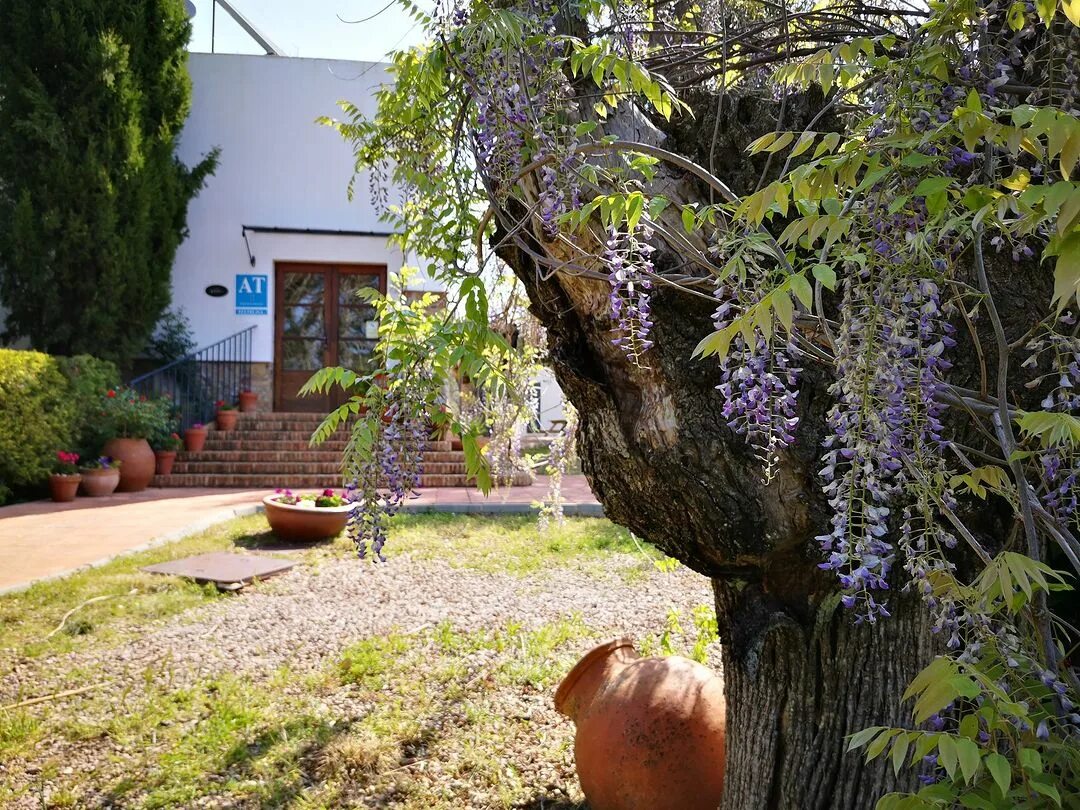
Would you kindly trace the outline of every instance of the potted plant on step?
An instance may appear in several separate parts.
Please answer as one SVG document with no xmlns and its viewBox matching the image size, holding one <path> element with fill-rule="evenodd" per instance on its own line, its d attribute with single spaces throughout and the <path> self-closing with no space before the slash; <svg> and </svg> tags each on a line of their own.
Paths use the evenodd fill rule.
<svg viewBox="0 0 1080 810">
<path fill-rule="evenodd" d="M 215 404 L 217 410 L 215 422 L 217 429 L 223 431 L 230 431 L 235 428 L 238 418 L 239 413 L 235 404 L 227 402 L 224 400 L 218 400 Z"/>
<path fill-rule="evenodd" d="M 157 441 L 154 449 L 156 465 L 155 474 L 162 476 L 171 475 L 178 449 L 183 446 L 184 442 L 176 432 L 171 432 L 168 436 Z"/>
<path fill-rule="evenodd" d="M 108 456 L 100 456 L 93 460 L 85 463 L 80 467 L 81 478 L 80 493 L 90 497 L 102 497 L 110 495 L 116 490 L 120 481 L 120 473 L 121 461 Z"/>
<path fill-rule="evenodd" d="M 78 469 L 79 454 L 65 451 L 57 451 L 54 471 L 50 476 L 50 489 L 52 500 L 56 502 L 68 502 L 75 499 L 82 478 Z"/>
<path fill-rule="evenodd" d="M 120 479 L 117 490 L 121 492 L 135 492 L 144 490 L 153 478 L 156 462 L 148 438 L 165 432 L 170 421 L 171 403 L 164 399 L 147 397 L 130 388 L 109 389 L 105 396 L 103 412 L 112 437 L 104 445 L 103 454 L 121 462 Z"/>
<path fill-rule="evenodd" d="M 279 489 L 272 495 L 266 496 L 263 500 L 271 530 L 281 539 L 308 542 L 337 536 L 344 529 L 353 506 L 346 498 L 330 489 L 323 490 L 322 493 L 296 494 L 287 489 Z"/>
<path fill-rule="evenodd" d="M 242 412 L 255 412 L 257 409 L 257 394 L 251 390 L 244 390 L 239 393 L 239 410 Z"/>
<path fill-rule="evenodd" d="M 200 422 L 196 422 L 185 430 L 184 439 L 184 446 L 187 452 L 193 453 L 197 453 L 202 451 L 206 441 L 208 432 L 206 426 Z"/>
</svg>

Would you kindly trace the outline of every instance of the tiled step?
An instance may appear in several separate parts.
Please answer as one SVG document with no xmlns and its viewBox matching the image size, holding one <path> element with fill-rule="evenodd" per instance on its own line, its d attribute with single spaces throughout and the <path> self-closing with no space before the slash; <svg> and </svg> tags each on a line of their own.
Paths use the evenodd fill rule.
<svg viewBox="0 0 1080 810">
<path fill-rule="evenodd" d="M 158 487 L 205 487 L 266 489 L 270 490 L 281 487 L 296 489 L 317 488 L 340 488 L 344 485 L 340 475 L 316 475 L 288 476 L 261 474 L 175 474 L 168 476 L 155 476 L 152 485 Z M 469 485 L 465 475 L 423 475 L 421 479 L 420 488 L 455 487 L 463 487 Z"/>
<path fill-rule="evenodd" d="M 235 433 L 216 434 L 211 433 L 208 437 L 204 446 L 204 451 L 236 451 L 240 450 L 293 451 L 329 450 L 339 453 L 343 451 L 347 442 L 343 440 L 335 440 L 312 446 L 306 438 L 296 439 L 285 437 L 280 438 L 250 439 L 237 438 Z"/>
<path fill-rule="evenodd" d="M 320 461 L 316 460 L 281 462 L 263 462 L 259 463 L 238 461 L 218 462 L 200 460 L 191 461 L 178 461 L 174 463 L 173 475 L 200 474 L 273 474 L 281 476 L 304 475 L 340 475 L 341 466 L 338 460 Z M 437 474 L 464 475 L 466 470 L 465 463 L 444 462 L 440 463 L 424 461 L 423 468 L 424 474 Z"/>
<path fill-rule="evenodd" d="M 342 450 L 328 450 L 322 447 L 308 448 L 301 450 L 254 450 L 245 448 L 243 449 L 217 450 L 205 449 L 198 453 L 181 452 L 177 458 L 177 463 L 185 462 L 242 462 L 253 463 L 276 462 L 306 462 L 330 460 L 336 463 L 341 461 Z M 464 454 L 460 451 L 424 452 L 424 463 L 464 463 Z"/>
</svg>

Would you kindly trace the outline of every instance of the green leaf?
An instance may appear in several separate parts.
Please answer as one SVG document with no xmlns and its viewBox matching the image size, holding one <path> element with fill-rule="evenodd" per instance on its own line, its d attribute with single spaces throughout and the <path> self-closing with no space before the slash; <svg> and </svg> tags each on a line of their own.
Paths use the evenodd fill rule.
<svg viewBox="0 0 1080 810">
<path fill-rule="evenodd" d="M 985 763 L 995 782 L 1003 795 L 1007 795 L 1011 782 L 1011 766 L 1008 760 L 1002 754 L 995 752 L 991 752 L 985 759 Z"/>
<path fill-rule="evenodd" d="M 939 741 L 938 748 L 940 764 L 944 767 L 949 776 L 953 777 L 955 773 L 957 765 L 957 751 L 956 744 L 953 738 L 947 735 L 942 735 Z"/>
<path fill-rule="evenodd" d="M 976 743 L 969 739 L 962 737 L 955 740 L 959 763 L 966 782 L 970 784 L 978 772 L 981 761 L 980 750 Z"/>
<path fill-rule="evenodd" d="M 803 274 L 796 274 L 789 277 L 790 285 L 793 292 L 806 309 L 811 310 L 813 303 L 813 294 L 812 287 Z"/>
<path fill-rule="evenodd" d="M 835 270 L 831 266 L 824 264 L 815 264 L 812 269 L 813 276 L 817 280 L 824 286 L 831 291 L 835 291 L 837 283 L 837 278 Z"/>
<path fill-rule="evenodd" d="M 880 732 L 885 728 L 877 725 L 860 731 L 848 737 L 847 751 L 851 751 L 862 747 L 868 743 Z"/>
<path fill-rule="evenodd" d="M 575 136 L 579 138 L 592 132 L 596 129 L 598 125 L 596 122 L 586 121 L 578 124 L 575 129 Z"/>
<path fill-rule="evenodd" d="M 899 734 L 893 743 L 891 754 L 891 758 L 894 774 L 898 775 L 903 765 L 908 751 L 909 741 L 906 734 Z"/>
<path fill-rule="evenodd" d="M 924 179 L 918 184 L 913 192 L 915 196 L 921 196 L 925 197 L 942 192 L 954 183 L 953 179 L 949 177 L 942 177 L 929 177 Z"/>
<path fill-rule="evenodd" d="M 649 218 L 656 221 L 663 211 L 669 206 L 670 202 L 667 198 L 658 195 L 651 198 L 648 207 Z"/>
<path fill-rule="evenodd" d="M 695 227 L 696 217 L 694 209 L 688 205 L 683 207 L 681 214 L 681 219 L 684 229 L 688 234 L 693 233 Z"/>
<path fill-rule="evenodd" d="M 1056 11 L 1057 0 L 1035 0 L 1035 6 L 1040 18 L 1045 24 L 1049 25 L 1052 21 Z"/>
</svg>

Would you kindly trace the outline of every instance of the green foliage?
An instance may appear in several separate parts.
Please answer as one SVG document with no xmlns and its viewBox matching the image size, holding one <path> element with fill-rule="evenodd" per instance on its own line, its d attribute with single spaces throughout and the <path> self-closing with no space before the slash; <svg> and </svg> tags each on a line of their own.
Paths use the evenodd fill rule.
<svg viewBox="0 0 1080 810">
<path fill-rule="evenodd" d="M 85 355 L 62 359 L 37 352 L 0 349 L 0 503 L 16 490 L 41 484 L 53 466 L 57 450 L 74 451 L 85 457 L 96 453 L 107 436 L 102 436 L 102 399 L 106 390 L 117 383 L 119 376 L 113 363 Z"/>
<path fill-rule="evenodd" d="M 48 476 L 57 450 L 70 448 L 76 414 L 75 407 L 68 394 L 66 381 L 55 358 L 36 352 L 0 349 L 0 503 L 10 496 L 14 488 L 38 483 Z"/>
<path fill-rule="evenodd" d="M 169 301 L 171 269 L 175 252 L 185 234 L 187 205 L 216 166 L 216 152 L 189 169 L 176 160 L 174 147 L 190 108 L 190 81 L 186 71 L 186 47 L 191 31 L 182 3 L 171 0 L 125 0 L 104 4 L 87 0 L 45 0 L 6 7 L 0 35 L 0 182 L 0 295 L 8 311 L 6 326 L 8 337 L 27 336 L 34 347 L 59 355 L 92 351 L 124 362 L 140 350 Z"/>
</svg>

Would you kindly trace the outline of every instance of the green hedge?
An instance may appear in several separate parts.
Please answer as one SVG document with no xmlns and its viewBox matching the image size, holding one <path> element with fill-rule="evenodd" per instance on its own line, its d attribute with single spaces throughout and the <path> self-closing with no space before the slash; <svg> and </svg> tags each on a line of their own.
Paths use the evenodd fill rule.
<svg viewBox="0 0 1080 810">
<path fill-rule="evenodd" d="M 83 355 L 70 358 L 60 358 L 33 351 L 0 349 L 0 504 L 9 498 L 13 492 L 41 485 L 47 477 L 58 449 L 86 452 L 83 442 L 93 423 L 102 392 L 118 383 L 119 373 L 112 363 Z"/>
</svg>

